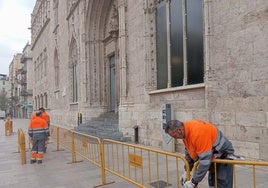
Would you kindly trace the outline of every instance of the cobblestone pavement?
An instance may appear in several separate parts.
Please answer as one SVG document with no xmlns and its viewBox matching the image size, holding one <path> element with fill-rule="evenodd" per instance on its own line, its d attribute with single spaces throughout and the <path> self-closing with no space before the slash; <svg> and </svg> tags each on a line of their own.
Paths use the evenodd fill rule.
<svg viewBox="0 0 268 188">
<path fill-rule="evenodd" d="M 69 150 L 56 151 L 56 146 L 52 139 L 49 144 L 46 152 L 42 164 L 29 164 L 29 158 L 30 154 L 28 140 L 25 147 L 28 148 L 27 154 L 27 164 L 23 165 L 21 164 L 20 153 L 18 153 L 18 139 L 17 134 L 18 128 L 22 128 L 26 134 L 29 121 L 29 119 L 13 119 L 13 128 L 14 132 L 9 136 L 5 136 L 4 120 L 0 120 L 0 146 L 1 150 L 0 157 L 0 188 L 37 188 L 87 188 L 101 185 L 101 173 L 99 168 L 85 160 L 77 158 L 78 162 L 80 160 L 83 162 L 71 163 L 71 154 Z M 235 170 L 238 172 L 237 179 L 237 188 L 253 188 L 252 179 L 252 170 L 247 167 L 239 167 Z M 137 187 L 120 178 L 107 173 L 106 176 L 106 182 L 116 182 L 100 187 L 109 188 L 131 188 Z M 268 184 L 268 173 L 267 168 L 257 169 L 257 188 L 266 188 Z M 206 179 L 205 179 L 200 183 L 199 188 L 208 188 Z M 28 138 L 27 133 L 25 138 Z"/>
</svg>

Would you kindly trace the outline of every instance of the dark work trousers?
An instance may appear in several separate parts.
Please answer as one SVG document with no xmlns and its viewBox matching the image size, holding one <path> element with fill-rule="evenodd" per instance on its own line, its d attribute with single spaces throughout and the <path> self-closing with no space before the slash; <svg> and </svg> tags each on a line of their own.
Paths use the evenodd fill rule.
<svg viewBox="0 0 268 188">
<path fill-rule="evenodd" d="M 216 163 L 217 175 L 217 188 L 233 188 L 233 165 L 229 164 L 224 164 L 218 163 L 217 165 Z M 208 182 L 209 186 L 215 186 L 215 168 L 214 163 L 212 163 L 209 170 L 208 178 Z"/>
<path fill-rule="evenodd" d="M 44 134 L 44 133 L 40 134 L 36 134 L 36 136 L 34 133 L 33 138 L 33 142 L 32 151 L 31 149 L 32 153 L 34 153 L 35 153 L 35 156 L 37 153 L 37 160 L 42 160 L 43 156 L 43 152 L 45 144 L 45 138 L 46 138 Z M 33 155 L 32 159 L 34 156 L 34 154 L 33 154 Z"/>
</svg>

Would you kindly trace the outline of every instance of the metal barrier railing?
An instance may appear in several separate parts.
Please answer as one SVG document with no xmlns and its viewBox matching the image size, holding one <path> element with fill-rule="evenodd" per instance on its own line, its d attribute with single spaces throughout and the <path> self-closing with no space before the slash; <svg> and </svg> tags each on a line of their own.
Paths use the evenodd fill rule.
<svg viewBox="0 0 268 188">
<path fill-rule="evenodd" d="M 179 154 L 164 151 L 129 143 L 121 142 L 109 139 L 103 139 L 102 141 L 97 137 L 92 136 L 57 126 L 51 125 L 50 127 L 51 137 L 56 141 L 56 145 L 58 152 L 60 149 L 60 145 L 72 152 L 72 163 L 79 162 L 75 159 L 77 154 L 100 168 L 102 177 L 102 184 L 94 187 L 105 185 L 113 182 L 106 183 L 106 171 L 121 178 L 139 187 L 154 187 L 158 188 L 163 187 L 182 187 L 179 178 L 181 176 L 181 172 L 186 172 L 187 179 L 190 180 L 190 170 L 189 165 L 185 157 Z M 256 167 L 264 167 L 268 166 L 268 162 L 237 160 L 230 160 L 214 159 L 213 161 L 215 165 L 215 185 L 217 182 L 217 174 L 216 163 L 232 164 L 234 167 L 234 188 L 236 188 L 239 181 L 244 178 L 250 179 L 247 177 L 241 177 L 237 178 L 237 173 L 236 166 L 252 166 L 252 186 L 256 188 L 258 180 Z M 195 171 L 199 163 L 196 163 L 193 171 Z"/>
<path fill-rule="evenodd" d="M 188 171 L 188 179 L 190 176 L 189 165 L 184 157 L 178 154 L 163 151 L 141 146 L 119 142 L 113 140 L 105 139 L 102 141 L 97 137 L 92 136 L 64 128 L 52 125 L 50 127 L 51 136 L 57 143 L 57 150 L 60 150 L 60 145 L 72 152 L 72 163 L 77 162 L 76 155 L 79 155 L 100 168 L 102 176 L 102 184 L 94 187 L 101 186 L 107 184 L 114 183 L 112 182 L 106 183 L 106 172 L 109 172 L 139 187 L 149 187 L 147 186 L 162 187 L 168 185 L 176 185 L 176 187 L 180 187 L 179 177 L 180 177 L 179 172 L 184 171 L 184 165 Z M 179 162 L 180 159 L 183 162 Z"/>
<path fill-rule="evenodd" d="M 101 141 L 98 137 L 91 136 L 87 134 L 85 134 L 54 125 L 50 125 L 50 132 L 51 136 L 55 141 L 56 139 L 57 151 L 61 150 L 60 149 L 59 146 L 61 145 L 66 149 L 70 150 L 72 154 L 72 163 L 80 162 L 76 160 L 76 155 L 78 155 L 92 163 L 100 168 L 102 175 L 102 185 L 108 184 L 110 184 L 106 182 L 106 175 L 104 172 L 102 165 L 103 165 L 102 160 L 103 162 L 103 151 Z"/>
<path fill-rule="evenodd" d="M 241 184 L 245 181 L 244 180 L 246 177 L 247 179 L 247 185 L 244 186 L 248 187 L 251 187 L 256 188 L 258 184 L 257 177 L 257 166 L 259 169 L 259 176 L 260 178 L 263 168 L 268 166 L 268 162 L 261 161 L 257 161 L 239 160 L 230 160 L 218 159 L 214 159 L 213 161 L 215 168 L 215 188 L 217 188 L 217 170 L 216 165 L 217 163 L 232 164 L 233 166 L 233 180 L 234 188 L 241 187 Z M 250 171 L 249 169 L 251 168 L 252 170 L 251 175 L 252 173 L 252 177 L 250 176 L 245 177 L 243 174 L 240 175 L 240 177 L 238 177 L 237 166 L 250 167 L 250 168 L 245 169 L 244 167 L 243 171 Z M 252 186 L 248 184 L 250 183 L 248 182 L 252 182 Z M 238 186 L 237 187 L 238 182 L 240 182 L 240 185 Z M 259 181 L 259 184 L 263 183 Z M 243 181 L 243 182 L 241 182 L 239 181 Z M 268 177 L 263 177 L 266 178 Z"/>
<path fill-rule="evenodd" d="M 60 144 L 65 148 L 71 151 L 72 151 L 72 144 L 73 146 L 72 139 L 72 131 L 69 129 L 61 127 L 56 127 L 52 125 L 50 127 L 51 136 L 52 138 L 56 138 L 57 144 L 57 150 L 59 150 L 59 146 Z"/>
<path fill-rule="evenodd" d="M 21 133 L 19 133 L 23 130 L 19 128 L 18 131 L 18 135 L 17 133 L 18 137 L 18 141 L 17 139 L 18 143 L 18 153 L 20 153 L 20 144 L 21 140 L 20 136 L 21 138 Z"/>
<path fill-rule="evenodd" d="M 181 187 L 179 178 L 181 174 L 180 172 L 184 173 L 185 171 L 184 167 L 186 168 L 188 179 L 190 175 L 189 165 L 186 159 L 182 155 L 178 154 L 150 148 L 138 145 L 125 143 L 112 140 L 108 139 L 103 139 L 105 170 L 118 176 L 135 185 L 139 187 Z"/>
<path fill-rule="evenodd" d="M 25 139 L 25 135 L 22 129 L 18 129 L 18 152 L 21 153 L 21 164 L 26 164 L 26 148 Z"/>
</svg>

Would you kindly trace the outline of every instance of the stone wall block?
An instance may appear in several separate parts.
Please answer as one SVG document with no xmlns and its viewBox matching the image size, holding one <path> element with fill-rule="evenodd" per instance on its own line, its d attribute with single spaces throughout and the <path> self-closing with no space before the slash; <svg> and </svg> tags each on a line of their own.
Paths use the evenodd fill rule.
<svg viewBox="0 0 268 188">
<path fill-rule="evenodd" d="M 258 143 L 261 141 L 261 137 L 260 130 L 253 126 L 249 127 L 250 126 L 235 125 L 237 126 L 231 126 L 223 125 L 225 126 L 220 126 L 218 127 L 224 134 L 227 138 L 235 140 L 236 139 L 240 141 L 250 142 L 254 142 Z"/>
<path fill-rule="evenodd" d="M 255 68 L 253 71 L 253 78 L 251 78 L 255 81 L 264 80 L 268 80 L 268 66 L 265 67 L 267 68 L 262 67 L 258 68 Z M 266 59 L 266 60 L 268 59 L 268 55 Z M 267 61 L 265 62 L 267 63 Z M 268 51 L 267 52 L 268 54 Z"/>
<path fill-rule="evenodd" d="M 241 113 L 237 112 L 236 115 L 236 125 L 241 126 L 248 127 L 253 126 L 257 128 L 258 127 L 264 127 L 266 124 L 266 114 L 263 112 L 249 112 Z"/>
<path fill-rule="evenodd" d="M 262 128 L 260 132 L 260 137 L 261 143 L 266 143 L 268 139 L 268 127 L 264 127 L 266 128 Z"/>
<path fill-rule="evenodd" d="M 235 150 L 235 154 L 243 156 L 246 156 L 248 160 L 253 159 L 259 159 L 260 155 L 260 147 L 259 143 L 248 142 L 242 141 L 237 141 L 231 140 L 231 141 L 233 144 Z"/>
<path fill-rule="evenodd" d="M 193 119 L 193 113 L 191 112 L 186 112 L 180 111 L 182 112 L 174 112 L 174 116 L 172 116 L 173 118 L 179 120 L 180 121 L 184 121 L 188 120 Z"/>
<path fill-rule="evenodd" d="M 210 121 L 208 112 L 206 110 L 202 110 L 198 111 L 196 110 L 192 112 L 193 119 L 200 119 L 208 121 Z"/>
<path fill-rule="evenodd" d="M 235 113 L 230 111 L 224 111 L 222 112 L 210 112 L 213 114 L 212 117 L 212 123 L 216 125 L 223 125 L 234 126 L 235 124 Z"/>
<path fill-rule="evenodd" d="M 268 144 L 266 143 L 260 143 L 260 159 L 267 161 L 268 161 Z"/>
<path fill-rule="evenodd" d="M 266 110 L 266 125 L 265 125 L 267 129 L 268 127 L 268 112 Z M 266 104 L 268 104 L 267 102 Z"/>
</svg>

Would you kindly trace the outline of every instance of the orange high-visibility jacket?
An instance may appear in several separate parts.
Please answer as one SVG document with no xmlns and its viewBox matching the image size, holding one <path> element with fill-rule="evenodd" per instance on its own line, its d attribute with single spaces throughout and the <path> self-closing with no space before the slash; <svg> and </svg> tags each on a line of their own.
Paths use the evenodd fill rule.
<svg viewBox="0 0 268 188">
<path fill-rule="evenodd" d="M 185 131 L 185 137 L 183 140 L 186 149 L 185 156 L 190 165 L 195 161 L 199 160 L 199 164 L 197 170 L 193 176 L 194 182 L 200 182 L 205 176 L 209 168 L 214 155 L 214 153 L 222 154 L 225 153 L 235 153 L 231 142 L 223 135 L 221 131 L 216 128 L 213 124 L 200 120 L 191 120 L 183 122 Z"/>
<path fill-rule="evenodd" d="M 50 120 L 50 116 L 45 112 L 42 112 L 42 113 L 41 117 L 47 122 L 51 121 Z"/>
<path fill-rule="evenodd" d="M 49 129 L 48 131 L 48 126 L 46 121 L 40 117 L 37 116 L 33 119 L 32 119 L 29 125 L 28 129 L 28 133 L 30 137 L 34 137 L 36 135 L 44 135 L 44 136 L 48 133 Z"/>
<path fill-rule="evenodd" d="M 200 154 L 211 150 L 216 139 L 218 133 L 217 129 L 213 124 L 199 120 L 190 120 L 192 121 L 188 121 L 184 122 L 185 134 L 185 139 L 183 139 L 183 141 L 191 158 L 195 160 L 198 156 Z"/>
</svg>

